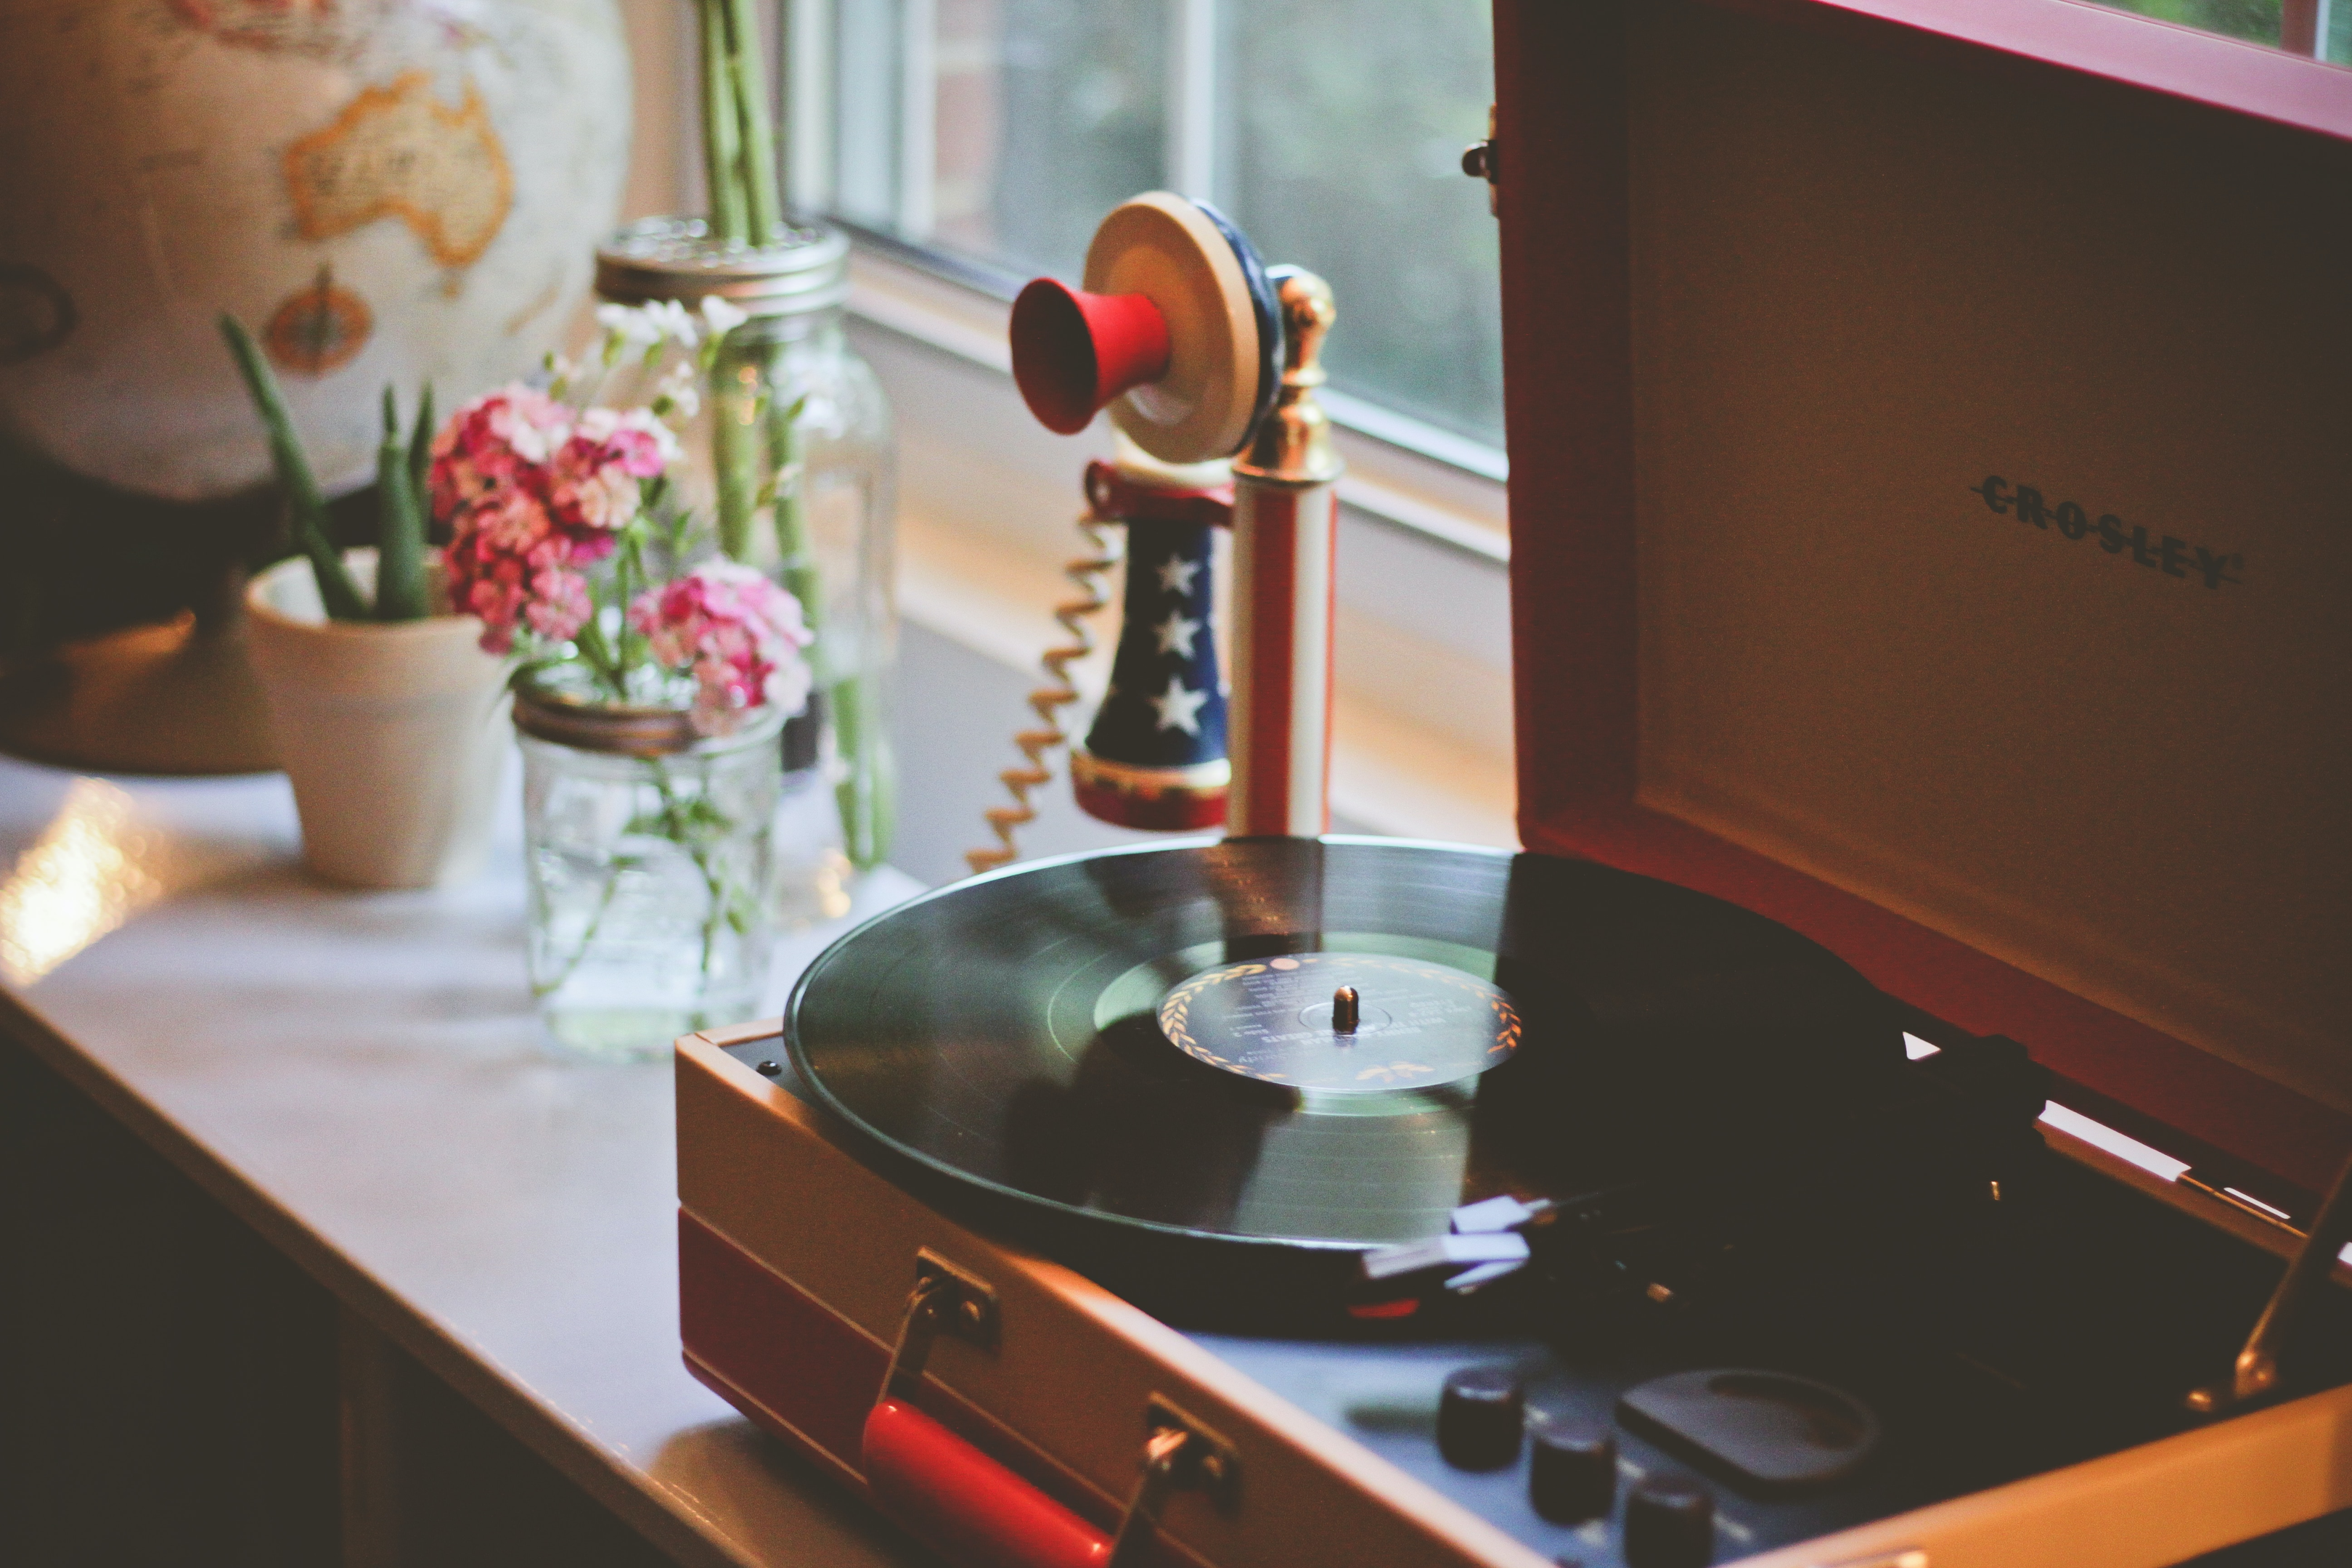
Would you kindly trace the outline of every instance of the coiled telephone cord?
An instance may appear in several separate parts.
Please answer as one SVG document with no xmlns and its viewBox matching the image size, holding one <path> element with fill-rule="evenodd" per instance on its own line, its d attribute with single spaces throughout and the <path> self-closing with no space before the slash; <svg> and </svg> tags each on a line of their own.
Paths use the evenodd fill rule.
<svg viewBox="0 0 2352 1568">
<path fill-rule="evenodd" d="M 1064 563 L 1064 573 L 1085 596 L 1057 605 L 1053 616 L 1072 639 L 1044 653 L 1040 662 L 1052 685 L 1033 689 L 1027 699 L 1042 727 L 1017 731 L 1013 740 L 1028 764 L 1005 769 L 998 775 L 1015 804 L 986 809 L 985 820 L 1000 843 L 966 852 L 965 859 L 974 874 L 1006 865 L 1019 857 L 1015 830 L 1036 818 L 1031 793 L 1053 782 L 1045 753 L 1068 742 L 1069 737 L 1057 722 L 1057 710 L 1076 701 L 1081 695 L 1066 671 L 1069 665 L 1090 655 L 1097 646 L 1085 623 L 1106 607 L 1105 579 L 1120 560 L 1124 536 L 1108 531 L 1118 525 L 1088 510 L 1076 522 L 1090 554 Z"/>
</svg>

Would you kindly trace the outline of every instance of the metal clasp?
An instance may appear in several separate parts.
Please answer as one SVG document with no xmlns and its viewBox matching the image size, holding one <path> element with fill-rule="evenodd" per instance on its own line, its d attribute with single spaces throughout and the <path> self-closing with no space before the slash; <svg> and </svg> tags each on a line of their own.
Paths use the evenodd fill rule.
<svg viewBox="0 0 2352 1568">
<path fill-rule="evenodd" d="M 918 1251 L 915 1281 L 877 1398 L 913 1398 L 931 1347 L 943 1331 L 993 1354 L 1000 1340 L 1000 1314 L 996 1291 L 983 1280 L 926 1248 Z"/>
<path fill-rule="evenodd" d="M 2322 1294 L 2340 1253 L 2352 1239 L 2352 1161 L 2347 1161 L 2305 1234 L 2304 1242 L 2263 1310 L 2244 1345 L 2234 1360 L 2230 1379 L 2193 1390 L 2184 1402 L 2190 1412 L 2200 1415 L 2218 1415 L 2275 1393 L 2281 1381 L 2280 1357 L 2291 1342 L 2294 1328 L 2313 1300 Z"/>
<path fill-rule="evenodd" d="M 1490 216 L 1498 211 L 1499 153 L 1496 132 L 1496 110 L 1491 105 L 1488 111 L 1486 138 L 1465 148 L 1462 155 L 1460 166 L 1465 175 L 1481 179 L 1487 183 Z"/>
<path fill-rule="evenodd" d="M 1239 1500 L 1240 1467 L 1236 1451 L 1229 1441 L 1156 1392 L 1148 1399 L 1145 1420 L 1146 1435 L 1140 1477 L 1121 1519 L 1105 1568 L 1135 1568 L 1156 1525 L 1158 1511 L 1172 1491 L 1202 1489 L 1221 1510 L 1230 1512 Z"/>
</svg>

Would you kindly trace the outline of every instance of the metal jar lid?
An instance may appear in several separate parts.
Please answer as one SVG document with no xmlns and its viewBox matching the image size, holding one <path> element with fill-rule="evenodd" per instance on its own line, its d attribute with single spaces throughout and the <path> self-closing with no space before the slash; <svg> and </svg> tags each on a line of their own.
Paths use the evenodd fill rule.
<svg viewBox="0 0 2352 1568">
<path fill-rule="evenodd" d="M 624 227 L 597 251 L 595 291 L 604 300 L 629 305 L 672 300 L 691 306 L 716 295 L 754 318 L 790 315 L 839 305 L 848 295 L 848 238 L 839 229 L 822 224 L 780 226 L 767 245 L 710 240 L 703 219 L 660 216 Z"/>
<path fill-rule="evenodd" d="M 576 750 L 644 759 L 688 752 L 705 754 L 732 751 L 754 743 L 772 742 L 785 716 L 772 708 L 758 710 L 734 733 L 707 738 L 694 730 L 689 712 L 678 709 L 584 701 L 526 682 L 517 683 L 511 716 L 517 729 L 528 736 Z"/>
</svg>

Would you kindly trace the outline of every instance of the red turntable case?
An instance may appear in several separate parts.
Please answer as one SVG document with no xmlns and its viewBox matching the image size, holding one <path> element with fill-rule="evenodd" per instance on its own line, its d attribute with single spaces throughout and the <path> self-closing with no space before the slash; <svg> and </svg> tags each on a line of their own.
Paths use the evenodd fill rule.
<svg viewBox="0 0 2352 1568">
<path fill-rule="evenodd" d="M 1507 354 L 1522 838 L 1533 852 L 1593 858 L 1712 892 L 1809 933 L 1931 1018 L 2023 1041 L 2060 1075 L 2051 1141 L 2087 1163 L 2282 1254 L 2352 1143 L 2352 1051 L 2346 1039 L 2347 653 L 2335 560 L 2352 491 L 2352 73 L 2068 0 L 1497 0 L 1496 175 Z M 1222 1566 L 1336 1561 L 1538 1565 L 1547 1560 L 1085 1279 L 947 1221 L 844 1151 L 819 1113 L 753 1069 L 773 1025 L 688 1037 L 678 1052 L 684 1348 L 698 1376 L 926 1536 L 971 1562 L 1099 1562 L 1154 1429 L 1198 1430 L 1238 1482 L 1152 1498 L 1166 1557 Z M 2352 1504 L 2352 1391 L 2337 1390 L 1751 1559 L 1759 1564 L 2162 1564 Z M 978 1282 L 967 1333 L 940 1335 L 914 1386 L 937 1424 L 877 1427 L 876 1397 L 919 1270 Z"/>
</svg>

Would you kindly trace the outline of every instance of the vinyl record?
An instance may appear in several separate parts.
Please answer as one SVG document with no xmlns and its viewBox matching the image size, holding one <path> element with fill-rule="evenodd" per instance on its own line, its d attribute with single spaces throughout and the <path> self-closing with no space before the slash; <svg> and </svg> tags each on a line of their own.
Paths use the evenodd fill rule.
<svg viewBox="0 0 2352 1568">
<path fill-rule="evenodd" d="M 1725 1160 L 1833 1110 L 1905 1059 L 1883 997 L 1832 954 L 1773 922 L 1687 890 L 1578 861 L 1464 848 L 1332 837 L 1239 839 L 1037 862 L 952 885 L 871 921 L 829 949 L 801 980 L 786 1026 L 795 1070 L 873 1156 L 962 1216 L 1015 1235 L 1170 1316 L 1218 1318 L 1218 1301 L 1338 1289 L 1362 1247 L 1441 1234 L 1454 1206 L 1503 1192 L 1564 1198 Z M 1334 1017 L 1341 987 L 1353 991 L 1354 1030 Z"/>
</svg>

